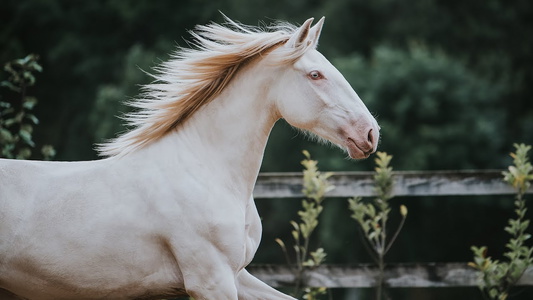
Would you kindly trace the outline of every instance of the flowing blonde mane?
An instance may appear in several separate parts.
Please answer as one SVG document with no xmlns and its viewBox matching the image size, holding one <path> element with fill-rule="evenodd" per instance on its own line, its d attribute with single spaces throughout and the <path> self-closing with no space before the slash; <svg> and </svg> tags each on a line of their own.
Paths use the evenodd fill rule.
<svg viewBox="0 0 533 300">
<path fill-rule="evenodd" d="M 193 48 L 179 48 L 172 56 L 170 60 L 155 68 L 157 74 L 153 75 L 156 81 L 143 87 L 143 93 L 140 98 L 128 103 L 137 110 L 123 117 L 133 129 L 106 143 L 98 146 L 100 154 L 106 156 L 112 156 L 125 154 L 159 139 L 176 128 L 192 116 L 201 107 L 215 98 L 229 83 L 243 64 L 288 41 L 292 34 L 296 31 L 297 27 L 286 23 L 262 27 L 254 27 L 242 25 L 226 18 L 227 24 L 223 26 L 215 23 L 198 26 L 190 33 L 194 39 Z M 303 55 L 310 45 L 305 45 L 295 48 L 289 49 L 284 53 L 279 54 L 279 63 L 289 63 Z"/>
</svg>

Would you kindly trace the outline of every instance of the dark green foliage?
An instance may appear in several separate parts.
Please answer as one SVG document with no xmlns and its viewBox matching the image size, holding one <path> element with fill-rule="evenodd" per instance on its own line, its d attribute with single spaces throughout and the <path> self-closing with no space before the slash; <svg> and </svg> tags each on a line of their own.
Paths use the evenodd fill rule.
<svg viewBox="0 0 533 300">
<path fill-rule="evenodd" d="M 38 101 L 37 98 L 28 95 L 28 88 L 33 86 L 36 83 L 35 72 L 42 72 L 42 68 L 38 62 L 38 56 L 32 54 L 20 59 L 14 60 L 5 64 L 4 69 L 8 74 L 8 79 L 0 82 L 0 87 L 3 88 L 0 95 L 0 157 L 8 158 L 27 159 L 32 156 L 32 150 L 35 146 L 32 135 L 34 130 L 34 126 L 39 124 L 39 120 L 32 112 Z M 55 154 L 54 148 L 49 145 L 46 145 L 41 148 L 41 153 L 46 160 L 51 159 Z"/>
</svg>

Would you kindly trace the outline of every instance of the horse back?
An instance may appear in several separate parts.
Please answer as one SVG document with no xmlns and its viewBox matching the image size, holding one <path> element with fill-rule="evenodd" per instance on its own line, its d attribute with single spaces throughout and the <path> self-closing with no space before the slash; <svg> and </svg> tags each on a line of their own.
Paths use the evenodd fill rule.
<svg viewBox="0 0 533 300">
<path fill-rule="evenodd" d="M 46 177 L 44 169 L 37 163 L 30 161 L 13 160 L 5 159 L 0 159 L 0 220 L 4 220 L 9 219 L 12 214 L 16 212 L 17 208 L 23 206 L 25 202 L 31 200 L 35 194 L 39 192 L 40 188 L 39 186 L 43 183 L 42 179 Z"/>
<path fill-rule="evenodd" d="M 5 208 L 11 205 L 22 204 L 26 202 L 34 200 L 38 196 L 42 198 L 46 191 L 57 188 L 53 183 L 61 176 L 60 174 L 72 168 L 72 163 L 60 162 L 33 161 L 5 159 L 0 159 L 0 213 L 1 215 Z"/>
<path fill-rule="evenodd" d="M 73 194 L 71 190 L 75 181 L 84 181 L 80 174 L 83 174 L 82 167 L 88 169 L 87 167 L 77 163 L 57 162 L 31 161 L 0 159 L 0 251 L 7 250 L 1 247 L 9 246 L 9 240 L 14 237 L 29 220 L 44 219 L 48 217 L 47 211 L 56 211 L 60 208 L 59 201 L 67 201 L 66 197 L 61 195 Z"/>
</svg>

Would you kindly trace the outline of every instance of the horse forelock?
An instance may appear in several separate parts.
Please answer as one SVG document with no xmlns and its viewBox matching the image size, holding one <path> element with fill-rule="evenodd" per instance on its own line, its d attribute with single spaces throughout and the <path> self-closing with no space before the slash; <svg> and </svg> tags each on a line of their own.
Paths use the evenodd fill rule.
<svg viewBox="0 0 533 300">
<path fill-rule="evenodd" d="M 127 103 L 137 110 L 127 114 L 123 118 L 132 129 L 106 143 L 98 145 L 97 149 L 101 155 L 108 156 L 123 155 L 157 140 L 178 127 L 192 116 L 196 111 L 219 95 L 237 73 L 244 64 L 272 50 L 288 41 L 292 34 L 296 31 L 297 27 L 287 23 L 279 23 L 271 26 L 255 27 L 239 24 L 226 17 L 226 27 L 215 23 L 197 26 L 195 30 L 190 32 L 193 39 L 192 48 L 179 48 L 172 56 L 170 60 L 155 68 L 156 74 L 151 75 L 156 79 L 153 83 L 144 86 L 140 97 Z M 303 55 L 312 46 L 304 43 L 301 47 L 292 49 L 282 53 L 275 58 L 280 64 L 291 63 Z"/>
</svg>

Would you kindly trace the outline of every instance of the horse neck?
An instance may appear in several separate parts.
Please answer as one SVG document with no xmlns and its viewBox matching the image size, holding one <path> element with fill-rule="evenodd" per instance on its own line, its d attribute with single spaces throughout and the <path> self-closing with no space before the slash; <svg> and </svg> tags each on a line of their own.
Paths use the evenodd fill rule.
<svg viewBox="0 0 533 300">
<path fill-rule="evenodd" d="M 230 181 L 232 186 L 237 188 L 249 196 L 252 192 L 260 167 L 268 137 L 272 128 L 278 117 L 272 105 L 268 100 L 266 80 L 260 78 L 249 67 L 240 72 L 224 90 L 217 97 L 193 114 L 190 119 L 159 141 L 155 143 L 153 149 L 160 148 L 153 155 L 161 157 L 161 153 L 175 157 L 169 161 L 179 161 L 182 169 L 184 165 L 191 166 L 191 171 L 206 172 L 210 178 L 217 176 L 223 181 Z"/>
</svg>

